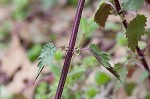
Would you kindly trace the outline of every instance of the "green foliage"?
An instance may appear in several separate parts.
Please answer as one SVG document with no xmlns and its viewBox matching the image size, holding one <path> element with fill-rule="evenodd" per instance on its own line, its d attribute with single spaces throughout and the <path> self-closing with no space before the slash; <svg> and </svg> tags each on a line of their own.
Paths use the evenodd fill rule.
<svg viewBox="0 0 150 99">
<path fill-rule="evenodd" d="M 13 5 L 14 9 L 12 14 L 13 18 L 18 19 L 16 20 L 21 20 L 25 18 L 28 14 L 28 11 L 27 11 L 29 3 L 29 0 L 14 0 L 13 3 Z"/>
<path fill-rule="evenodd" d="M 81 32 L 79 36 L 77 37 L 79 37 L 78 44 L 79 47 L 83 45 L 85 41 L 89 39 L 90 37 L 91 39 L 91 33 L 98 28 L 98 26 L 94 21 L 93 17 L 88 19 L 87 19 L 83 17 L 82 16 L 80 23 L 80 28 Z"/>
<path fill-rule="evenodd" d="M 125 90 L 128 96 L 132 95 L 132 93 L 134 89 L 136 86 L 136 84 L 134 83 L 126 83 L 125 86 Z"/>
<path fill-rule="evenodd" d="M 77 92 L 79 88 L 77 87 L 83 86 L 82 85 L 87 78 L 90 70 L 91 73 L 92 69 L 91 68 L 98 65 L 98 62 L 110 72 L 118 79 L 116 85 L 117 90 L 119 88 L 124 84 L 126 88 L 126 92 L 127 90 L 129 96 L 132 92 L 133 88 L 132 84 L 127 84 L 125 85 L 125 83 L 126 76 L 128 72 L 125 66 L 122 66 L 122 64 L 116 64 L 113 68 L 109 62 L 110 59 L 108 55 L 100 49 L 97 45 L 91 43 L 90 47 L 90 51 L 93 55 L 94 56 L 86 57 L 84 58 L 82 63 L 78 63 L 70 67 L 69 73 L 68 73 L 66 82 L 64 87 L 63 96 L 64 99 L 80 99 L 82 92 L 84 97 L 85 94 L 86 99 L 92 99 L 98 92 L 97 88 L 93 86 L 88 86 L 86 91 L 81 88 L 80 92 Z M 114 32 L 122 31 L 121 30 L 121 25 L 116 23 L 106 22 L 108 17 L 111 13 L 111 10 L 113 10 L 113 8 L 110 4 L 106 3 L 102 3 L 96 12 L 94 17 L 89 19 L 87 19 L 82 17 L 80 23 L 80 29 L 82 33 L 79 37 L 82 39 L 78 41 L 83 44 L 85 40 L 86 39 L 91 37 L 91 33 L 98 28 L 98 25 L 102 26 L 100 27 L 105 27 L 106 30 L 110 30 Z M 51 43 L 45 45 L 40 56 L 39 57 L 40 61 L 38 65 L 39 69 L 39 71 L 37 77 L 38 77 L 44 67 L 44 66 L 49 65 L 51 72 L 54 74 L 55 78 L 50 87 L 50 88 L 50 92 L 48 96 L 50 96 L 50 98 L 53 98 L 55 94 L 57 87 L 60 75 L 61 75 L 61 67 L 59 67 L 60 63 L 56 65 L 57 64 L 52 64 L 52 60 L 55 59 L 59 62 L 61 62 L 64 56 L 61 51 L 57 51 L 56 47 Z M 125 35 L 118 33 L 116 38 L 118 43 L 123 46 L 124 45 L 128 44 L 132 51 L 135 51 L 135 47 L 138 45 L 138 41 L 145 31 L 144 27 L 146 22 L 146 17 L 143 15 L 137 15 L 137 17 L 132 20 L 129 24 L 126 34 L 127 39 L 126 40 Z M 95 75 L 95 82 L 98 86 L 100 85 L 104 85 L 110 81 L 112 79 L 105 73 L 101 72 L 97 72 Z M 47 99 L 47 92 L 45 91 L 49 91 L 47 88 L 48 87 L 47 85 L 43 85 L 42 87 L 37 89 L 37 93 L 41 93 L 35 97 L 39 97 L 39 99 Z M 57 0 L 45 0 L 41 1 L 42 5 L 41 5 L 43 10 L 47 10 L 48 9 L 56 4 Z M 135 5 L 132 7 L 128 7 L 129 4 L 130 6 L 136 2 L 132 1 L 127 0 L 126 2 L 124 1 L 123 5 L 125 6 L 124 8 L 128 10 L 135 10 L 140 9 Z M 69 0 L 67 1 L 76 5 L 78 0 Z M 41 90 L 47 90 L 42 92 Z M 85 87 L 84 84 L 83 87 Z M 78 66 L 75 65 L 80 65 Z"/>
<path fill-rule="evenodd" d="M 117 33 L 116 37 L 117 43 L 118 45 L 122 46 L 127 44 L 127 40 L 125 36 L 122 32 L 118 32 L 120 33 Z"/>
<path fill-rule="evenodd" d="M 9 36 L 9 32 L 12 26 L 12 23 L 8 21 L 4 22 L 3 24 L 0 28 L 0 39 L 1 41 L 6 40 Z"/>
<path fill-rule="evenodd" d="M 60 77 L 61 69 L 57 66 L 52 64 L 49 66 L 51 71 L 55 76 L 56 78 L 59 77 Z"/>
<path fill-rule="evenodd" d="M 54 42 L 56 39 L 57 38 L 56 34 L 51 34 L 50 39 L 51 42 Z"/>
<path fill-rule="evenodd" d="M 84 74 L 86 70 L 85 69 L 84 67 L 79 67 L 75 66 L 75 67 L 71 69 L 67 77 L 67 82 L 70 86 L 71 85 L 72 88 L 72 84 L 73 84 L 78 81 L 79 81 L 79 78 L 81 81 L 84 76 L 83 74 Z"/>
<path fill-rule="evenodd" d="M 144 0 L 122 0 L 122 5 L 123 9 L 128 10 L 135 11 L 140 10 L 144 3 Z"/>
<path fill-rule="evenodd" d="M 90 50 L 91 52 L 101 64 L 102 65 L 107 68 L 111 67 L 110 63 L 107 61 L 111 60 L 109 59 L 107 54 L 102 51 L 97 45 L 93 44 L 90 45 Z"/>
<path fill-rule="evenodd" d="M 57 0 L 41 0 L 41 7 L 43 11 L 44 9 L 44 11 L 49 9 L 51 7 L 55 6 L 57 2 Z"/>
<path fill-rule="evenodd" d="M 68 78 L 71 77 L 76 76 L 74 75 L 80 74 L 86 71 L 85 68 L 80 67 L 76 68 L 75 68 L 72 70 L 73 71 L 68 74 Z"/>
<path fill-rule="evenodd" d="M 55 55 L 54 58 L 58 61 L 62 60 L 64 55 L 63 54 L 60 50 L 58 50 Z"/>
<path fill-rule="evenodd" d="M 143 98 L 146 99 L 150 99 L 150 93 L 149 93 Z"/>
<path fill-rule="evenodd" d="M 78 2 L 78 0 L 68 0 L 68 4 L 70 5 L 77 6 Z"/>
<path fill-rule="evenodd" d="M 0 0 L 0 4 L 7 4 L 11 3 L 12 0 Z"/>
<path fill-rule="evenodd" d="M 121 66 L 121 64 L 115 64 L 115 68 L 114 66 L 115 70 L 115 72 L 116 70 L 119 75 L 119 80 L 121 81 L 116 81 L 115 87 L 115 91 L 116 91 L 125 84 L 125 80 L 128 73 L 128 71 L 126 67 L 125 66 Z"/>
<path fill-rule="evenodd" d="M 45 45 L 44 46 L 42 50 L 42 52 L 39 57 L 39 61 L 38 66 L 39 68 L 38 73 L 36 78 L 37 80 L 37 78 L 41 72 L 43 70 L 44 66 L 49 65 L 51 65 L 54 58 L 55 52 L 56 54 L 57 48 L 51 43 L 49 43 Z"/>
<path fill-rule="evenodd" d="M 65 88 L 62 95 L 62 99 L 75 99 L 74 96 L 71 95 L 69 90 Z"/>
<path fill-rule="evenodd" d="M 85 57 L 83 61 L 83 65 L 86 65 L 86 67 L 93 67 L 94 65 L 94 67 L 98 65 L 98 63 L 96 59 L 94 58 L 96 57 L 90 56 L 89 57 Z"/>
<path fill-rule="evenodd" d="M 107 83 L 111 78 L 105 73 L 100 72 L 96 72 L 95 77 L 95 81 L 97 85 L 103 85 Z"/>
<path fill-rule="evenodd" d="M 96 58 L 102 66 L 103 66 L 109 71 L 122 83 L 124 82 L 127 72 L 127 69 L 126 68 L 121 66 L 118 64 L 116 64 L 114 68 L 110 65 L 109 60 L 110 60 L 107 54 L 102 51 L 97 45 L 93 44 L 91 44 L 90 47 L 90 51 Z"/>
<path fill-rule="evenodd" d="M 93 21 L 93 18 L 87 19 L 83 17 L 82 16 L 80 23 L 80 28 L 82 31 L 82 32 L 87 34 L 92 32 L 98 28 L 97 24 Z"/>
<path fill-rule="evenodd" d="M 110 14 L 111 14 L 110 11 L 114 9 L 113 8 L 110 4 L 104 3 L 102 3 L 99 8 L 96 12 L 94 17 L 94 21 L 99 25 L 102 27 L 104 27 L 107 19 Z"/>
<path fill-rule="evenodd" d="M 97 92 L 96 88 L 91 87 L 89 88 L 88 88 L 86 93 L 87 99 L 92 99 L 97 93 Z"/>
<path fill-rule="evenodd" d="M 13 0 L 13 2 L 15 9 L 20 9 L 25 8 L 29 1 L 27 0 L 20 0 L 22 1 L 18 0 Z"/>
<path fill-rule="evenodd" d="M 42 45 L 38 44 L 33 45 L 28 51 L 27 54 L 29 58 L 31 61 L 35 61 L 40 54 L 42 47 Z"/>
<path fill-rule="evenodd" d="M 126 77 L 126 76 L 128 73 L 128 71 L 126 67 L 121 65 L 122 64 L 115 64 L 115 68 L 114 66 L 115 72 L 116 70 L 119 76 L 119 80 L 120 80 L 122 84 L 124 84 Z"/>
<path fill-rule="evenodd" d="M 113 67 L 112 68 L 109 62 L 107 62 L 111 59 L 109 59 L 107 54 L 102 51 L 97 45 L 93 44 L 91 44 L 90 47 L 90 51 L 96 58 L 102 66 L 103 66 L 109 71 L 117 78 L 119 79 L 119 76 L 116 71 L 115 71 Z"/>
<path fill-rule="evenodd" d="M 35 99 L 48 99 L 48 95 L 49 89 L 48 91 L 49 87 L 48 84 L 44 82 L 43 82 L 39 84 L 36 89 Z"/>
<path fill-rule="evenodd" d="M 145 27 L 147 19 L 144 15 L 139 15 L 139 13 L 136 17 L 136 18 L 133 19 L 129 24 L 126 32 L 126 36 L 128 40 L 128 45 L 133 52 L 135 51 L 136 47 L 137 45 L 138 47 L 138 42 L 140 39 L 142 34 L 143 36 L 145 29 Z"/>
<path fill-rule="evenodd" d="M 52 97 L 54 96 L 57 89 L 58 84 L 58 80 L 56 79 L 54 83 L 50 86 L 50 90 L 49 97 Z M 52 98 L 52 99 L 53 99 L 54 98 Z"/>
</svg>

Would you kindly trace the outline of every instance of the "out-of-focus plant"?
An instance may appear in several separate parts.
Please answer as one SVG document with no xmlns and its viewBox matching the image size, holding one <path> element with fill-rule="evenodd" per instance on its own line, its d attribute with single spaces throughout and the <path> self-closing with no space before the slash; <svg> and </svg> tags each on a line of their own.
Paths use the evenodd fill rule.
<svg viewBox="0 0 150 99">
<path fill-rule="evenodd" d="M 8 4 L 12 2 L 12 0 L 0 0 L 0 4 Z"/>
<path fill-rule="evenodd" d="M 13 0 L 12 4 L 13 2 L 13 6 L 12 17 L 15 18 L 17 20 L 21 20 L 26 18 L 29 13 L 28 10 L 29 6 L 29 2 L 31 1 L 27 0 Z"/>
</svg>

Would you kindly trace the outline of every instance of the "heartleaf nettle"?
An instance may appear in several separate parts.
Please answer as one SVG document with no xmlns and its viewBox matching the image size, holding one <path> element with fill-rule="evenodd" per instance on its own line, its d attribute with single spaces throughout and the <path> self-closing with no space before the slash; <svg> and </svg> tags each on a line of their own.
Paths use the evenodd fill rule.
<svg viewBox="0 0 150 99">
<path fill-rule="evenodd" d="M 55 52 L 56 54 L 57 48 L 51 43 L 49 43 L 45 45 L 44 46 L 41 53 L 39 57 L 39 61 L 38 66 L 39 68 L 38 73 L 36 79 L 37 79 L 44 67 L 44 66 L 49 65 L 51 65 L 54 58 Z"/>
<path fill-rule="evenodd" d="M 113 8 L 110 4 L 104 3 L 102 3 L 99 8 L 96 12 L 94 17 L 94 21 L 99 25 L 102 27 L 104 27 L 108 17 L 111 13 L 110 11 L 114 9 Z"/>
<path fill-rule="evenodd" d="M 126 76 L 124 76 L 128 73 L 126 73 L 127 69 L 126 71 L 124 67 L 119 67 L 117 64 L 114 68 L 110 65 L 109 60 L 110 60 L 107 54 L 102 51 L 97 45 L 93 44 L 91 44 L 90 47 L 90 52 L 92 53 L 102 66 L 103 66 L 109 71 L 122 83 L 123 83 Z"/>
<path fill-rule="evenodd" d="M 127 68 L 125 66 L 121 66 L 121 64 L 115 64 L 115 67 L 112 67 L 108 61 L 109 61 L 109 58 L 107 54 L 102 51 L 101 50 L 97 45 L 93 44 L 91 44 L 90 47 L 90 52 L 92 53 L 102 66 L 103 66 L 115 76 L 118 80 L 115 85 L 115 91 L 116 91 L 121 87 L 122 87 L 123 84 L 124 86 L 126 76 L 128 72 Z"/>
<path fill-rule="evenodd" d="M 144 34 L 145 28 L 147 20 L 147 18 L 143 15 L 139 15 L 139 13 L 136 17 L 136 18 L 133 19 L 129 24 L 126 32 L 126 36 L 128 40 L 128 47 L 130 47 L 130 49 L 134 52 L 137 46 L 138 46 L 138 42 L 140 39 L 142 34 L 143 36 Z"/>
<path fill-rule="evenodd" d="M 144 3 L 144 0 L 122 0 L 122 5 L 123 9 L 127 10 L 128 11 L 135 11 L 140 10 Z"/>
</svg>

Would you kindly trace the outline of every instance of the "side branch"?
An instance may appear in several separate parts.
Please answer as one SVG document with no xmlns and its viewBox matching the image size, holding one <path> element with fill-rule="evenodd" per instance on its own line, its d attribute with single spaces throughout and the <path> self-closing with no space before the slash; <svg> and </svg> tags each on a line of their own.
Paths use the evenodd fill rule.
<svg viewBox="0 0 150 99">
<path fill-rule="evenodd" d="M 150 73 L 150 70 L 148 65 L 145 59 L 144 54 L 141 49 L 137 46 L 136 49 L 137 52 L 140 57 L 141 57 L 141 61 L 145 69 Z M 125 17 L 123 13 L 120 14 L 120 15 L 122 18 L 122 22 L 126 30 L 128 27 L 128 25 Z M 120 10 L 121 12 L 121 6 L 118 0 L 114 0 L 115 5 L 117 12 L 118 14 Z M 148 77 L 149 79 L 150 82 L 150 76 Z"/>
</svg>

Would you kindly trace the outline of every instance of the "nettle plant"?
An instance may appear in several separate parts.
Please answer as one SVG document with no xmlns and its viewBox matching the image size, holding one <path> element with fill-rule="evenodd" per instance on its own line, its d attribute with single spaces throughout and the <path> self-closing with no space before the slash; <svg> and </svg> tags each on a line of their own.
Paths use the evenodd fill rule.
<svg viewBox="0 0 150 99">
<path fill-rule="evenodd" d="M 75 93 L 75 99 L 80 99 L 80 94 L 84 90 L 80 90 L 80 86 L 81 87 L 84 80 L 84 79 L 88 77 L 88 74 L 84 76 L 82 76 L 83 72 L 84 72 L 89 68 L 94 68 L 93 66 L 97 65 L 98 63 L 102 66 L 106 68 L 109 72 L 113 74 L 118 80 L 116 84 L 116 90 L 120 88 L 121 86 L 125 84 L 126 75 L 128 74 L 128 71 L 125 65 L 126 62 L 122 63 L 121 62 L 116 64 L 110 64 L 110 59 L 108 54 L 102 50 L 99 46 L 95 44 L 91 44 L 88 48 L 81 48 L 82 46 L 85 42 L 90 36 L 93 31 L 94 31 L 99 27 L 105 28 L 105 24 L 107 21 L 108 16 L 113 14 L 114 15 L 119 16 L 122 23 L 126 31 L 125 36 L 121 36 L 120 42 L 122 40 L 127 41 L 128 46 L 131 50 L 136 56 L 136 51 L 140 58 L 142 65 L 148 73 L 150 72 L 149 68 L 144 56 L 145 56 L 144 52 L 140 49 L 138 43 L 141 38 L 141 36 L 145 34 L 146 32 L 145 25 L 146 27 L 147 18 L 145 15 L 137 14 L 137 15 L 134 13 L 138 10 L 140 10 L 144 3 L 144 0 L 122 0 L 121 4 L 118 0 L 112 0 L 109 2 L 104 0 L 100 2 L 100 5 L 96 12 L 95 12 L 93 17 L 89 19 L 83 18 L 81 18 L 82 13 L 85 1 L 86 0 L 78 0 L 78 5 L 75 18 L 71 36 L 70 39 L 69 46 L 62 45 L 62 47 L 56 47 L 54 44 L 50 43 L 46 44 L 43 49 L 41 54 L 39 57 L 39 61 L 40 61 L 38 65 L 39 69 L 39 71 L 36 80 L 43 69 L 46 65 L 50 65 L 51 69 L 55 75 L 56 79 L 55 79 L 57 83 L 59 80 L 58 87 L 56 82 L 50 89 L 51 89 L 51 94 L 50 92 L 49 97 L 51 97 L 55 95 L 55 99 L 61 99 L 63 90 L 64 90 L 64 96 L 62 96 L 66 99 L 74 99 L 72 98 L 68 98 L 70 97 L 67 93 L 70 91 L 69 88 L 72 87 L 75 82 L 79 79 L 80 79 L 79 83 L 78 92 Z M 79 55 L 84 51 L 89 51 L 93 57 L 92 56 L 84 59 L 82 65 L 80 66 L 75 66 L 71 67 L 70 66 L 72 58 L 73 55 Z M 98 85 L 100 85 L 110 80 L 110 77 L 108 76 L 104 73 L 100 73 L 98 72 L 95 77 L 97 86 Z M 54 58 L 59 59 L 57 60 L 62 61 L 62 56 L 61 51 L 66 51 L 66 53 L 64 63 L 62 70 L 57 66 L 55 66 L 52 62 Z M 97 93 L 97 89 L 95 87 L 91 87 L 87 90 L 86 95 L 86 97 L 90 99 Z M 125 13 L 133 13 L 136 15 L 129 23 L 127 23 L 125 15 L 127 14 Z M 77 44 L 76 45 L 76 40 L 79 27 L 79 23 L 80 24 L 80 28 L 82 32 L 79 37 Z M 105 77 L 103 79 L 99 79 L 101 75 Z M 150 80 L 150 76 L 148 76 L 149 82 Z M 69 74 L 68 75 L 69 68 L 70 67 L 70 70 Z M 65 82 L 67 86 L 65 86 L 64 88 Z M 77 47 L 74 46 L 77 45 Z M 57 90 L 54 89 L 56 89 L 57 86 Z"/>
</svg>

